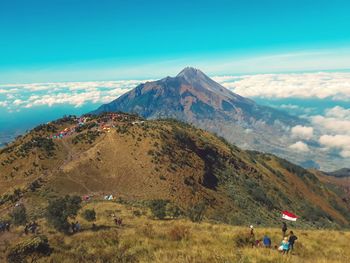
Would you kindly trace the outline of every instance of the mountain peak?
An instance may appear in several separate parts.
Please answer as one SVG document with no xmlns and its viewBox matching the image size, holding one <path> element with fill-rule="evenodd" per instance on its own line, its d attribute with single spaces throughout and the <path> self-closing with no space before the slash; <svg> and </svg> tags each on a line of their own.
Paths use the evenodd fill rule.
<svg viewBox="0 0 350 263">
<path fill-rule="evenodd" d="M 193 67 L 186 67 L 179 73 L 178 73 L 177 77 L 184 77 L 185 79 L 189 79 L 207 77 L 202 71 Z"/>
</svg>

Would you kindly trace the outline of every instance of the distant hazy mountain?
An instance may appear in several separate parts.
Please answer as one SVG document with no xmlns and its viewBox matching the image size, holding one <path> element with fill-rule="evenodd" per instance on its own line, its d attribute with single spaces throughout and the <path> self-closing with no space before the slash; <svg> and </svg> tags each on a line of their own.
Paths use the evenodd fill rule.
<svg viewBox="0 0 350 263">
<path fill-rule="evenodd" d="M 292 157 L 292 153 L 287 148 L 289 139 L 285 132 L 292 126 L 303 123 L 303 121 L 284 112 L 268 107 L 259 105 L 252 100 L 243 97 L 230 91 L 207 76 L 201 71 L 195 68 L 187 67 L 180 72 L 176 77 L 167 77 L 163 79 L 138 85 L 137 87 L 108 104 L 103 105 L 92 113 L 96 114 L 104 112 L 120 112 L 136 113 L 143 117 L 150 119 L 165 118 L 173 118 L 190 123 L 196 126 L 218 134 L 224 137 L 229 141 L 243 148 L 271 152 L 300 163 L 305 160 L 299 160 Z"/>
<path fill-rule="evenodd" d="M 341 178 L 342 177 L 350 177 L 350 168 L 344 168 L 331 172 L 326 173 L 327 175 Z"/>
</svg>

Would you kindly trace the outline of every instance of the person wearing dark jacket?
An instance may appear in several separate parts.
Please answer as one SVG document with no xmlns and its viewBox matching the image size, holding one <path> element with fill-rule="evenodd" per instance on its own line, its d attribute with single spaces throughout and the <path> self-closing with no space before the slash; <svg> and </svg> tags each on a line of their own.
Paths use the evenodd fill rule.
<svg viewBox="0 0 350 263">
<path fill-rule="evenodd" d="M 287 224 L 284 222 L 283 221 L 282 228 L 282 234 L 284 238 L 286 235 L 287 228 Z"/>
<path fill-rule="evenodd" d="M 294 247 L 294 244 L 297 239 L 298 239 L 297 236 L 294 235 L 293 231 L 290 231 L 289 240 L 288 239 L 289 243 L 289 250 L 292 251 L 293 251 Z"/>
</svg>

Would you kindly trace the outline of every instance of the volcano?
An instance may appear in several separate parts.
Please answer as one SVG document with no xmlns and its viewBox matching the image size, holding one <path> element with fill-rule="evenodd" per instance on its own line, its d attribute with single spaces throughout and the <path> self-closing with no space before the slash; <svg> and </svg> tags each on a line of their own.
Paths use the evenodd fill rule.
<svg viewBox="0 0 350 263">
<path fill-rule="evenodd" d="M 288 148 L 291 143 L 288 133 L 290 127 L 306 123 L 305 121 L 273 108 L 260 105 L 252 100 L 236 94 L 213 80 L 200 70 L 192 67 L 185 67 L 176 77 L 166 77 L 160 80 L 143 83 L 111 102 L 101 106 L 91 113 L 98 114 L 105 112 L 118 112 L 135 113 L 147 119 L 162 119 L 171 118 L 183 121 L 221 136 L 230 142 L 244 149 L 256 150 L 273 153 L 297 163 L 304 161 L 300 156 Z"/>
</svg>

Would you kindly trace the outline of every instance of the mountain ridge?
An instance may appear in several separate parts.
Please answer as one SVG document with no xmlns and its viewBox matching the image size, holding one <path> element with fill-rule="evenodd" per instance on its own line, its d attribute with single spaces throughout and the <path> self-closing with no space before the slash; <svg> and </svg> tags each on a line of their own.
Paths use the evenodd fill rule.
<svg viewBox="0 0 350 263">
<path fill-rule="evenodd" d="M 20 137 L 0 151 L 1 174 L 0 179 L 0 215 L 13 201 L 36 205 L 29 213 L 41 213 L 48 199 L 67 194 L 92 195 L 98 198 L 108 194 L 124 200 L 144 200 L 161 199 L 170 200 L 185 210 L 197 203 L 203 202 L 208 206 L 207 217 L 233 224 L 243 224 L 248 220 L 266 225 L 278 224 L 281 210 L 287 209 L 301 216 L 301 225 L 334 227 L 335 225 L 344 226 L 350 223 L 349 204 L 343 202 L 338 195 L 319 181 L 318 175 L 275 156 L 252 151 L 245 151 L 212 134 L 184 123 L 172 120 L 145 120 L 134 115 L 109 113 L 96 116 L 92 115 L 79 118 L 70 116 L 37 127 L 24 136 Z"/>
</svg>

